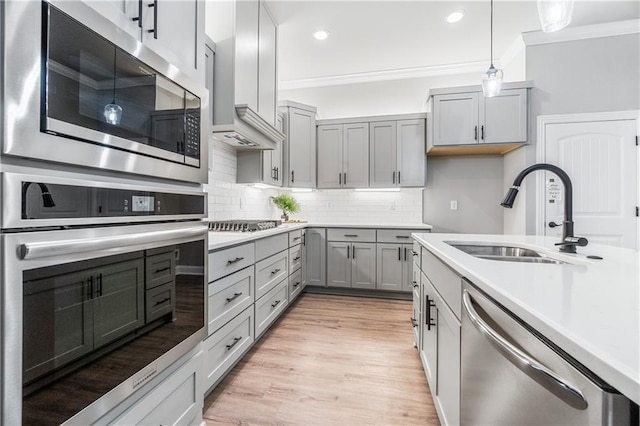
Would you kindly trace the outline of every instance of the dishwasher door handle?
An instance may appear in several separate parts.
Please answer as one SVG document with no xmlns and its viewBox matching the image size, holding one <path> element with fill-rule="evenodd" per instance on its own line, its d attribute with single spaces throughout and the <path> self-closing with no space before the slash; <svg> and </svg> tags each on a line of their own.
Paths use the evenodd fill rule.
<svg viewBox="0 0 640 426">
<path fill-rule="evenodd" d="M 587 408 L 588 404 L 582 392 L 572 385 L 568 383 L 555 373 L 516 347 L 490 327 L 479 315 L 472 306 L 472 300 L 470 295 L 467 290 L 463 290 L 463 305 L 469 318 L 477 330 L 488 339 L 491 344 L 508 360 L 515 366 L 557 397 L 570 406 L 576 409 L 583 410 Z"/>
</svg>

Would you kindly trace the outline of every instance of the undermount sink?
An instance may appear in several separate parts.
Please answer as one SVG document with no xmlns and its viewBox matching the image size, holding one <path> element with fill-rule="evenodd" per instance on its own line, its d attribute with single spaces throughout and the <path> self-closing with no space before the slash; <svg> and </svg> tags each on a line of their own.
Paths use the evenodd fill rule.
<svg viewBox="0 0 640 426">
<path fill-rule="evenodd" d="M 464 243 L 446 242 L 451 246 L 468 254 L 479 258 L 491 260 L 515 262 L 528 263 L 563 264 L 568 263 L 563 261 L 548 257 L 545 253 L 540 252 L 530 249 L 520 247 L 497 245 L 487 245 L 471 243 Z"/>
</svg>

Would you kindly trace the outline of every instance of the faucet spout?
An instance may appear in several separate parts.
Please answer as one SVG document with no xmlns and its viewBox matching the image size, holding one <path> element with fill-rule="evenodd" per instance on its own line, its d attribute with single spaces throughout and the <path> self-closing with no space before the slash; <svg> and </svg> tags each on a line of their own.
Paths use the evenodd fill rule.
<svg viewBox="0 0 640 426">
<path fill-rule="evenodd" d="M 501 205 L 506 208 L 512 208 L 522 182 L 527 175 L 538 170 L 546 170 L 552 172 L 558 176 L 563 184 L 565 190 L 564 203 L 564 214 L 562 240 L 560 244 L 560 251 L 572 253 L 576 253 L 576 246 L 585 246 L 587 242 L 586 238 L 574 236 L 574 224 L 572 216 L 572 196 L 572 183 L 567 173 L 563 170 L 555 165 L 544 163 L 539 163 L 530 166 L 521 171 L 514 180 L 513 185 L 508 191 Z"/>
</svg>

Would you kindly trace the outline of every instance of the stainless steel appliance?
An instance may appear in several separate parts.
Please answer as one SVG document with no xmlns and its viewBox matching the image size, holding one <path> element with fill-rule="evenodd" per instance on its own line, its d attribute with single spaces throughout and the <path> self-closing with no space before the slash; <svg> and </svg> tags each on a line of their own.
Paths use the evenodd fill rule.
<svg viewBox="0 0 640 426">
<path fill-rule="evenodd" d="M 83 2 L 47 1 L 3 1 L 4 23 L 11 23 L 2 27 L 3 44 L 2 67 L 4 81 L 3 136 L 2 155 L 11 158 L 25 158 L 196 183 L 207 182 L 208 164 L 207 154 L 208 122 L 200 117 L 208 117 L 208 96 L 206 90 L 134 38 L 122 31 Z"/>
<path fill-rule="evenodd" d="M 215 231 L 246 232 L 252 232 L 276 228 L 282 224 L 282 220 L 230 220 L 226 221 L 209 221 L 209 231 Z"/>
<path fill-rule="evenodd" d="M 116 178 L 104 178 L 100 183 L 93 180 L 94 176 L 59 172 L 53 177 L 36 168 L 21 173 L 3 172 L 1 176 L 3 193 L 1 247 L 3 267 L 1 311 L 2 337 L 2 424 L 39 423 L 91 424 L 124 402 L 137 391 L 157 384 L 163 371 L 194 348 L 206 335 L 207 225 L 200 220 L 206 216 L 206 193 L 185 190 L 176 185 L 138 185 Z"/>
<path fill-rule="evenodd" d="M 592 373 L 470 283 L 466 281 L 463 288 L 463 301 L 461 359 L 461 425 L 628 425 L 638 421 L 637 412 L 633 413 L 630 401 L 613 389 Z"/>
</svg>

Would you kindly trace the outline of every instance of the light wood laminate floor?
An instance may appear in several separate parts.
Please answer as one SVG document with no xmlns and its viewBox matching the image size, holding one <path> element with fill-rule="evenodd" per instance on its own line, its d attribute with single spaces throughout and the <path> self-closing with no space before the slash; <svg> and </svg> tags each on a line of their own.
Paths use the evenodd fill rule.
<svg viewBox="0 0 640 426">
<path fill-rule="evenodd" d="M 204 417 L 207 424 L 277 425 L 440 425 L 418 354 L 414 348 L 410 320 L 413 304 L 409 301 L 402 301 L 355 297 L 303 294 L 206 399 Z"/>
</svg>

